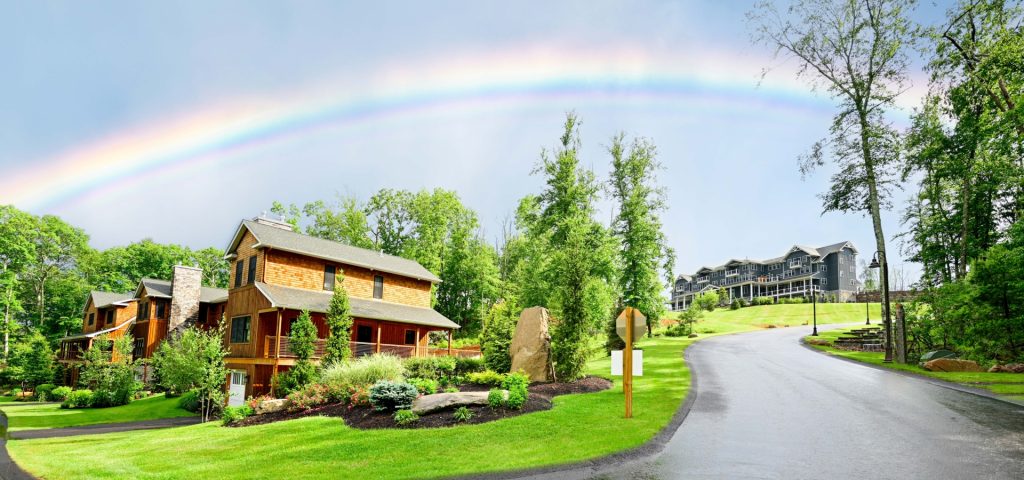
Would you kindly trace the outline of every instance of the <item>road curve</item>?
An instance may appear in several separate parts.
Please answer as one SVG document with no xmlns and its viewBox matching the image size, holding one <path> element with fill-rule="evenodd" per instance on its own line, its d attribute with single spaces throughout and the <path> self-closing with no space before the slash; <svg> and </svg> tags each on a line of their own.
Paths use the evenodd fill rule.
<svg viewBox="0 0 1024 480">
<path fill-rule="evenodd" d="M 798 339 L 810 333 L 806 326 L 724 336 L 704 340 L 691 347 L 689 358 L 699 384 L 691 412 L 660 455 L 614 467 L 584 468 L 533 477 L 563 480 L 578 478 L 668 479 L 690 478 L 825 479 L 849 478 L 950 479 L 1024 479 L 1024 407 L 943 387 L 923 379 L 905 376 L 829 357 L 801 346 Z"/>
</svg>

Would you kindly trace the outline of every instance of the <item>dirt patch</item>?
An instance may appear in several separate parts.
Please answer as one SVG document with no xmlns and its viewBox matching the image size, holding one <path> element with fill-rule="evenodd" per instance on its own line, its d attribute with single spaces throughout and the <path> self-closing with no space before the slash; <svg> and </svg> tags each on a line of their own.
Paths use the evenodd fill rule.
<svg viewBox="0 0 1024 480">
<path fill-rule="evenodd" d="M 362 429 L 391 428 L 428 428 L 454 426 L 461 423 L 470 424 L 478 424 L 550 409 L 552 405 L 551 399 L 559 395 L 598 392 L 612 387 L 612 382 L 604 378 L 588 376 L 575 382 L 565 383 L 540 383 L 529 386 L 530 394 L 522 410 L 496 409 L 485 406 L 467 406 L 473 415 L 468 421 L 459 422 L 454 419 L 452 410 L 448 409 L 421 415 L 418 421 L 401 427 L 395 423 L 392 412 L 377 412 L 369 407 L 352 407 L 339 403 L 322 405 L 308 410 L 295 412 L 280 412 L 251 416 L 230 426 L 237 427 L 257 425 L 313 416 L 341 417 L 347 426 Z M 487 391 L 491 387 L 467 384 L 461 387 L 460 391 Z"/>
</svg>

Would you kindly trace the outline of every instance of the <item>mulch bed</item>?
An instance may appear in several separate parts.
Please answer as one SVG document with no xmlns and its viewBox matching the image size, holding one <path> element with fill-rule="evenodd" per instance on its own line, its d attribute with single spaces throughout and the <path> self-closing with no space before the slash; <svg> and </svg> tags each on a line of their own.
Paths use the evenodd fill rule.
<svg viewBox="0 0 1024 480">
<path fill-rule="evenodd" d="M 347 425 L 358 429 L 399 428 L 412 429 L 454 426 L 460 424 L 453 417 L 453 411 L 448 409 L 421 415 L 418 421 L 406 426 L 399 426 L 393 421 L 393 412 L 377 412 L 369 407 L 351 407 L 338 403 L 324 405 L 308 410 L 296 412 L 281 412 L 250 416 L 230 426 L 238 427 L 264 424 L 312 416 L 342 417 Z M 463 424 L 478 424 L 549 409 L 552 407 L 551 399 L 559 395 L 598 392 L 612 387 L 612 382 L 604 378 L 589 376 L 570 383 L 536 383 L 529 387 L 530 395 L 522 410 L 493 409 L 486 405 L 466 406 L 474 415 Z M 468 384 L 460 387 L 460 391 L 487 391 L 491 387 Z"/>
</svg>

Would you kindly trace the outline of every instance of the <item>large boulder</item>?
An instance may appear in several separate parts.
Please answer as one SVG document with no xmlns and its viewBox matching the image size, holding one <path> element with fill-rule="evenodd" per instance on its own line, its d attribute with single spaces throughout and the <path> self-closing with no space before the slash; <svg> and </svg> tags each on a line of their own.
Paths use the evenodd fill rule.
<svg viewBox="0 0 1024 480">
<path fill-rule="evenodd" d="M 982 370 L 978 364 L 974 361 L 950 358 L 940 358 L 925 362 L 922 367 L 927 370 L 937 372 L 981 372 Z"/>
<path fill-rule="evenodd" d="M 940 349 L 941 350 L 931 351 L 926 353 L 921 356 L 920 361 L 922 363 L 932 360 L 943 358 L 955 358 L 956 354 L 953 352 L 948 350 Z"/>
<path fill-rule="evenodd" d="M 448 408 L 472 405 L 488 405 L 488 400 L 489 392 L 485 391 L 481 392 L 464 392 L 442 393 L 420 396 L 413 401 L 412 407 L 412 411 L 418 415 L 420 415 Z M 503 391 L 505 397 L 507 400 L 508 391 Z"/>
<path fill-rule="evenodd" d="M 287 410 L 290 406 L 290 401 L 287 399 L 270 399 L 261 401 L 256 407 L 254 413 L 258 415 L 280 412 Z"/>
<path fill-rule="evenodd" d="M 549 330 L 550 316 L 546 308 L 540 307 L 532 307 L 523 311 L 517 324 L 510 347 L 511 361 L 511 372 L 524 371 L 532 382 L 546 382 L 554 379 L 553 370 L 550 357 L 550 338 Z"/>
<path fill-rule="evenodd" d="M 997 364 L 992 366 L 988 371 L 991 373 L 1024 373 L 1024 363 L 1015 363 L 1002 365 Z"/>
</svg>

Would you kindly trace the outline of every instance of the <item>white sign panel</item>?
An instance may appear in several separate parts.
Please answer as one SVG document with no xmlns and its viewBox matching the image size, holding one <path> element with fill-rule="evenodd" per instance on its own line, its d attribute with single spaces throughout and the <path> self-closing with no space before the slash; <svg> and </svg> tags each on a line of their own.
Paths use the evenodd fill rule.
<svg viewBox="0 0 1024 480">
<path fill-rule="evenodd" d="M 611 376 L 623 376 L 623 365 L 624 359 L 622 350 L 616 350 L 611 352 Z M 633 356 L 632 360 L 633 364 L 633 376 L 643 376 L 643 350 L 633 350 Z"/>
</svg>

